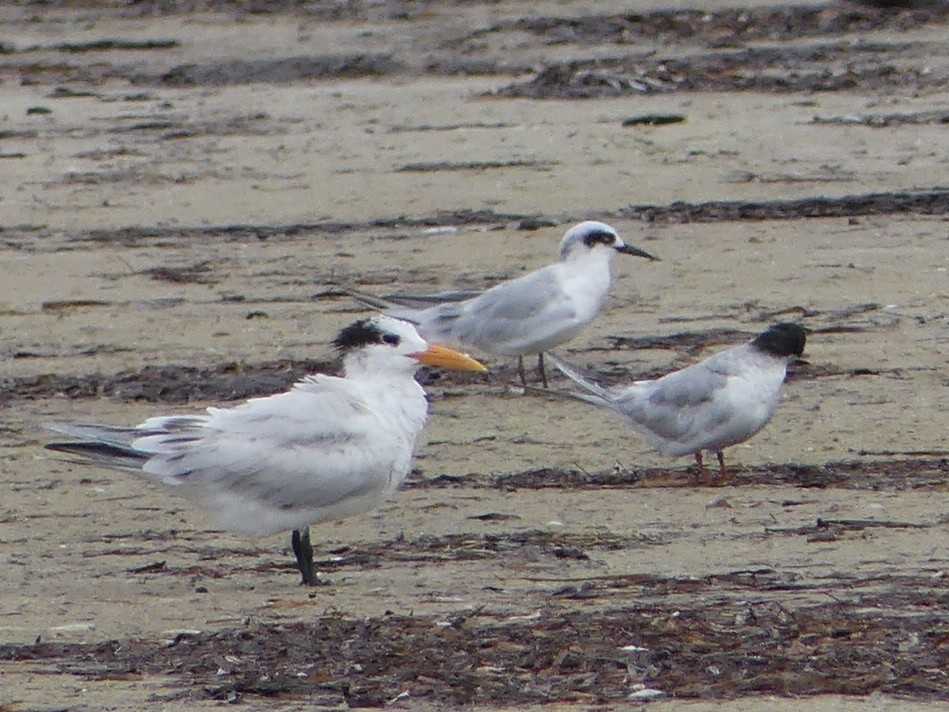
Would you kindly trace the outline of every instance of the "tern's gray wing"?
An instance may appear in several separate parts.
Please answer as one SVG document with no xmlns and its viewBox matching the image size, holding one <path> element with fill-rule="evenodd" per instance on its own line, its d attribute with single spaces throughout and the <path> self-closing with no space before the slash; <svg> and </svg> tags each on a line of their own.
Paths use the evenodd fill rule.
<svg viewBox="0 0 949 712">
<path fill-rule="evenodd" d="M 450 290 L 437 293 L 416 295 L 412 294 L 398 293 L 387 295 L 383 298 L 392 305 L 414 308 L 425 308 L 444 303 L 460 302 L 476 298 L 485 292 L 483 290 Z"/>
<path fill-rule="evenodd" d="M 481 295 L 484 291 L 464 290 L 454 290 L 431 294 L 414 294 L 396 293 L 383 296 L 378 296 L 354 289 L 344 289 L 346 293 L 361 303 L 372 308 L 381 310 L 400 319 L 399 314 L 412 315 L 419 311 L 444 303 L 458 302 L 475 298 Z"/>
<path fill-rule="evenodd" d="M 543 351 L 570 338 L 581 326 L 573 299 L 562 288 L 557 269 L 552 266 L 495 286 L 474 299 L 443 304 L 414 314 L 421 331 L 433 339 L 450 341 L 479 348 L 487 352 L 505 355 L 519 355 Z"/>
<path fill-rule="evenodd" d="M 663 454 L 678 455 L 690 453 L 702 448 L 712 446 L 719 433 L 733 416 L 727 390 L 729 375 L 708 367 L 708 363 L 700 363 L 654 381 L 644 381 L 616 393 L 613 400 L 613 408 Z"/>
</svg>

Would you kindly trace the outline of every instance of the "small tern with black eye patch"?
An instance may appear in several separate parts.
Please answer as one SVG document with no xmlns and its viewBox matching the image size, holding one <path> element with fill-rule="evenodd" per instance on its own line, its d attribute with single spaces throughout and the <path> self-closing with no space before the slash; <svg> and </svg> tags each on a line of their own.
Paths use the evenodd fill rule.
<svg viewBox="0 0 949 712">
<path fill-rule="evenodd" d="M 431 340 L 495 355 L 518 357 L 518 371 L 522 384 L 526 386 L 523 356 L 538 354 L 538 371 L 545 388 L 547 380 L 543 357 L 545 351 L 573 338 L 597 316 L 610 289 L 612 257 L 618 253 L 658 260 L 655 256 L 623 241 L 614 228 L 602 222 L 584 221 L 568 230 L 561 242 L 558 262 L 514 279 L 502 282 L 481 293 L 462 292 L 423 296 L 395 295 L 383 298 L 354 291 L 349 294 L 370 306 L 385 310 L 387 314 L 413 322 L 424 337 Z"/>
<path fill-rule="evenodd" d="M 672 457 L 694 454 L 702 483 L 712 484 L 705 473 L 702 450 L 715 452 L 719 465 L 719 482 L 727 479 L 723 450 L 751 438 L 770 421 L 778 404 L 789 361 L 803 353 L 807 334 L 800 325 L 789 323 L 778 323 L 745 344 L 716 354 L 701 362 L 654 380 L 638 381 L 629 386 L 606 389 L 583 376 L 577 367 L 552 354 L 549 355 L 556 367 L 584 390 L 562 394 L 608 409 L 645 437 L 646 441 L 662 455 Z"/>
<path fill-rule="evenodd" d="M 375 508 L 396 491 L 409 473 L 414 445 L 427 417 L 426 395 L 413 376 L 421 364 L 465 371 L 486 371 L 484 366 L 467 355 L 424 341 L 411 324 L 383 315 L 357 322 L 341 331 L 334 343 L 343 357 L 344 377 L 312 374 L 284 393 L 250 400 L 234 408 L 208 408 L 206 414 L 153 417 L 133 428 L 55 422 L 47 426 L 75 440 L 50 443 L 45 447 L 72 455 L 74 461 L 137 472 L 206 509 L 219 526 L 230 532 L 257 537 L 293 529 L 292 545 L 305 584 L 316 584 L 309 533 L 310 524 L 343 518 Z"/>
</svg>

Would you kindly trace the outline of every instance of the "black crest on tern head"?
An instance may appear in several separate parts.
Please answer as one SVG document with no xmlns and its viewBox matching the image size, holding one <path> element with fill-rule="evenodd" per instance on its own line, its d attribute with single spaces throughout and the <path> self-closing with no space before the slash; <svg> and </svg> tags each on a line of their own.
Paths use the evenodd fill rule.
<svg viewBox="0 0 949 712">
<path fill-rule="evenodd" d="M 389 333 L 381 328 L 372 318 L 357 321 L 341 330 L 333 342 L 336 349 L 343 354 L 351 352 L 368 345 L 384 343 L 397 346 L 400 340 L 398 335 Z"/>
<path fill-rule="evenodd" d="M 776 357 L 782 357 L 801 356 L 804 350 L 806 342 L 806 333 L 803 327 L 797 324 L 785 322 L 781 322 L 773 325 L 751 342 L 752 346 L 763 352 Z"/>
</svg>

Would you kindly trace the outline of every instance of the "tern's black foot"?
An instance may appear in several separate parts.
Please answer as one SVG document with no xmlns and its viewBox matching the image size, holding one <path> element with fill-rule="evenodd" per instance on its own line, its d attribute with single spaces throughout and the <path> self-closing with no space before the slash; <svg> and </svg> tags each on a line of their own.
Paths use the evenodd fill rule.
<svg viewBox="0 0 949 712">
<path fill-rule="evenodd" d="M 302 577 L 302 585 L 313 586 L 321 584 L 314 568 L 313 559 L 313 550 L 310 539 L 309 529 L 308 527 L 301 530 L 293 530 L 291 542 L 296 561 Z"/>
<path fill-rule="evenodd" d="M 542 352 L 538 354 L 538 373 L 540 377 L 542 382 L 543 388 L 548 389 L 549 387 L 547 375 L 545 367 L 544 357 Z"/>
</svg>

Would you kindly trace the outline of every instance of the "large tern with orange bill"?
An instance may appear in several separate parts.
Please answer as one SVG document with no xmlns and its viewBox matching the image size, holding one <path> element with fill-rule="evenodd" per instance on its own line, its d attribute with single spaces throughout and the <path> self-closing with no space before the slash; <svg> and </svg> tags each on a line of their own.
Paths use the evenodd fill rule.
<svg viewBox="0 0 949 712">
<path fill-rule="evenodd" d="M 47 426 L 69 437 L 70 441 L 50 443 L 47 448 L 68 453 L 82 463 L 112 467 L 139 473 L 206 509 L 216 523 L 229 532 L 258 537 L 292 529 L 293 548 L 304 584 L 316 584 L 308 525 L 362 513 L 381 504 L 399 488 L 409 472 L 415 442 L 427 418 L 427 396 L 413 376 L 422 363 L 456 370 L 485 371 L 484 365 L 459 352 L 425 342 L 410 323 L 381 315 L 354 323 L 341 331 L 334 343 L 343 356 L 344 376 L 310 375 L 286 392 L 249 401 L 232 408 L 208 408 L 206 414 L 151 417 L 135 428 L 57 422 Z"/>
</svg>

